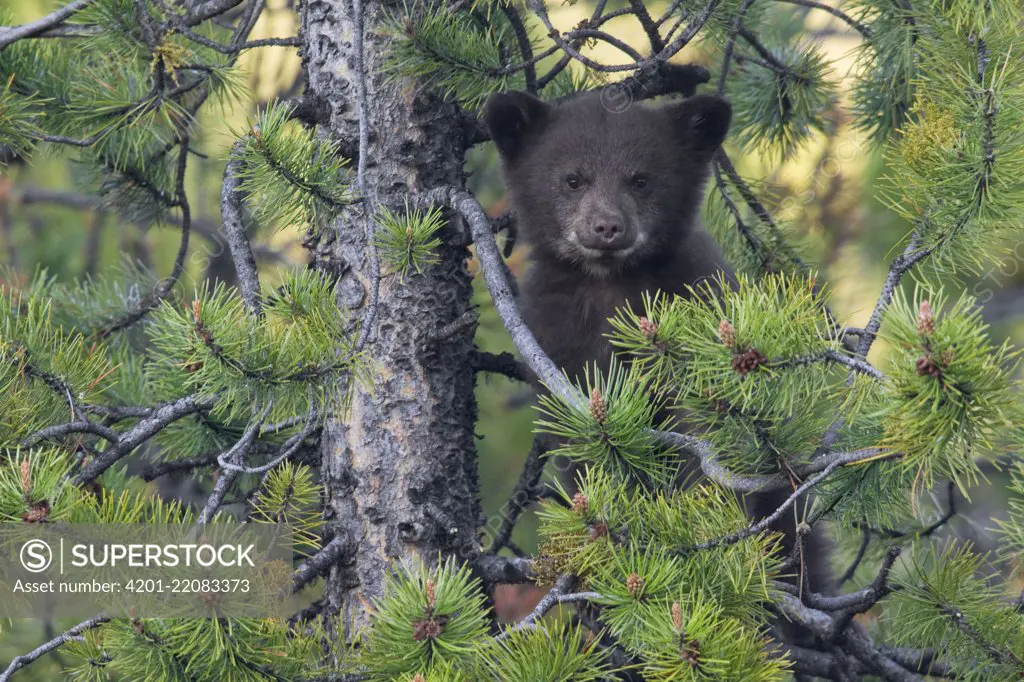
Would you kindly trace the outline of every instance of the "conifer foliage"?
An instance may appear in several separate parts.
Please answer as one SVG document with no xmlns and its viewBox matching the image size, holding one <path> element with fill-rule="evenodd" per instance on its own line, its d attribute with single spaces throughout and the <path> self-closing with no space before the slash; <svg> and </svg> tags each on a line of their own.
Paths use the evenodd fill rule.
<svg viewBox="0 0 1024 682">
<path fill-rule="evenodd" d="M 658 680 L 913 679 L 1020 680 L 1024 675 L 1024 476 L 1020 353 L 994 337 L 961 279 L 998 257 L 1024 216 L 1023 15 L 1017 0 L 679 0 L 609 6 L 600 0 L 580 25 L 562 31 L 541 0 L 301 2 L 298 36 L 252 40 L 263 0 L 77 0 L 30 24 L 0 27 L 0 162 L 12 167 L 49 154 L 66 158 L 88 203 L 136 221 L 160 221 L 181 236 L 169 272 L 158 275 L 133 267 L 67 284 L 48 274 L 5 270 L 0 277 L 0 523 L 287 523 L 296 537 L 295 590 L 327 590 L 313 606 L 287 620 L 92 618 L 0 666 L 0 681 L 31 678 L 34 663 L 58 650 L 66 679 L 83 681 L 401 680 L 405 682 Z M 490 93 L 519 88 L 553 101 L 598 88 L 613 101 L 688 96 L 703 82 L 733 102 L 737 124 L 717 156 L 704 219 L 739 272 L 737 285 L 709 283 L 721 296 L 670 299 L 658 292 L 612 319 L 617 360 L 575 387 L 546 357 L 521 319 L 494 232 L 514 228 L 514 215 L 492 220 L 462 186 L 375 188 L 373 167 L 403 160 L 368 158 L 371 141 L 404 131 L 371 128 L 365 80 L 375 73 L 399 88 L 389 107 L 419 107 L 418 92 L 459 120 L 465 139 L 445 147 L 452 155 L 488 140 L 476 115 Z M 397 299 L 445 263 L 440 252 L 470 242 L 490 298 L 526 366 L 546 385 L 535 426 L 541 437 L 528 459 L 502 530 L 491 538 L 455 538 L 449 510 L 430 507 L 387 540 L 395 561 L 370 584 L 347 584 L 344 571 L 378 549 L 336 531 L 337 514 L 362 505 L 368 489 L 417 501 L 427 490 L 389 490 L 390 480 L 351 481 L 340 491 L 324 485 L 321 470 L 338 466 L 321 442 L 348 418 L 353 390 L 394 392 L 374 354 L 380 327 L 407 323 L 376 314 L 381 296 Z M 750 152 L 780 164 L 832 127 L 841 107 L 888 163 L 877 197 L 910 224 L 865 328 L 846 328 L 829 307 L 829 288 L 806 265 L 763 188 L 741 174 L 732 160 Z M 238 55 L 272 45 L 299 48 L 308 71 L 313 35 L 340 15 L 356 23 L 346 78 L 309 78 L 301 95 L 263 104 L 238 131 L 224 163 L 220 226 L 236 270 L 237 286 L 186 278 L 194 233 L 192 163 L 204 152 L 203 115 L 238 102 L 246 87 Z M 946 531 L 957 504 L 985 480 L 1005 486 L 1010 511 L 996 526 L 1001 551 L 989 555 Z M 784 517 L 837 538 L 835 593 L 815 593 L 803 580 L 802 541 L 787 553 L 768 522 Z M 272 284 L 258 274 L 253 242 L 258 230 L 298 226 L 312 263 Z M 831 57 L 802 30 L 807 13 L 822 13 L 859 40 L 845 102 Z M 492 608 L 495 584 L 512 582 L 546 588 L 536 608 L 517 622 L 497 624 Z M 164 499 L 139 484 L 172 473 L 191 473 L 199 499 Z M 526 557 L 508 539 L 523 510 L 538 505 L 539 551 Z M 773 520 L 751 523 L 737 493 L 784 490 Z M 330 250 L 356 216 L 365 263 L 340 263 Z M 464 362 L 522 379 L 522 367 L 500 356 L 477 352 Z M 563 457 L 575 463 L 577 479 L 541 484 L 546 463 Z M 635 21 L 648 42 L 641 51 L 614 35 L 612 21 Z M 349 267 L 361 268 L 367 295 L 353 299 L 338 282 Z M 442 440 L 451 424 L 426 408 L 420 415 Z M 616 49 L 622 62 L 599 61 L 586 49 L 599 43 Z M 700 48 L 702 67 L 671 62 L 687 46 Z M 366 618 L 339 619 L 338 604 Z"/>
</svg>

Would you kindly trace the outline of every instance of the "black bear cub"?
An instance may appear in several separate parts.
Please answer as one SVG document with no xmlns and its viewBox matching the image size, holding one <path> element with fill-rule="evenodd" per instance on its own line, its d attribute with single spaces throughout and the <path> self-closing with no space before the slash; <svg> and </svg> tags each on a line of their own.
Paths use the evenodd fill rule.
<svg viewBox="0 0 1024 682">
<path fill-rule="evenodd" d="M 542 347 L 570 376 L 578 376 L 585 364 L 595 361 L 607 368 L 612 349 L 604 337 L 616 308 L 629 303 L 639 311 L 644 291 L 685 294 L 686 288 L 726 267 L 712 238 L 696 223 L 712 156 L 727 132 L 732 108 L 724 99 L 699 95 L 661 109 L 636 104 L 621 113 L 609 112 L 595 94 L 586 94 L 554 107 L 528 94 L 516 92 L 493 96 L 485 109 L 486 123 L 502 157 L 506 183 L 521 233 L 530 246 L 530 266 L 520 286 L 523 315 Z"/>
<path fill-rule="evenodd" d="M 520 287 L 523 316 L 544 350 L 571 377 L 580 380 L 584 366 L 595 362 L 607 369 L 613 349 L 604 335 L 611 330 L 608 319 L 627 304 L 641 311 L 643 292 L 688 295 L 687 286 L 729 271 L 713 239 L 699 225 L 698 216 L 713 157 L 728 131 L 732 107 L 723 99 L 702 94 L 660 108 L 635 104 L 620 112 L 609 111 L 596 94 L 584 94 L 555 107 L 523 92 L 493 95 L 485 108 L 485 122 L 502 158 L 505 180 L 519 228 L 530 247 L 529 266 Z M 812 535 L 806 547 L 808 575 L 812 589 L 825 590 L 825 547 Z M 756 519 L 775 510 L 789 493 L 784 490 L 750 496 L 747 507 Z M 785 549 L 791 549 L 795 531 L 791 512 L 777 529 L 785 532 Z"/>
</svg>

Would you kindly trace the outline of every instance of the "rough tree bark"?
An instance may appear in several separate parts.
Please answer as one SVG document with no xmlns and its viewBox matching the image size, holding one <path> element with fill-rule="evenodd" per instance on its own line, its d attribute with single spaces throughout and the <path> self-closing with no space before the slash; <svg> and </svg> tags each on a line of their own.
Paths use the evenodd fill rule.
<svg viewBox="0 0 1024 682">
<path fill-rule="evenodd" d="M 455 221 L 442 237 L 438 264 L 404 278 L 385 273 L 380 282 L 378 307 L 372 334 L 364 349 L 372 365 L 373 387 L 355 387 L 350 412 L 325 426 L 322 459 L 329 530 L 346 537 L 349 550 L 329 573 L 326 608 L 339 613 L 346 632 L 365 623 L 368 603 L 379 594 L 390 562 L 418 555 L 432 562 L 441 553 L 473 553 L 480 519 L 474 440 L 476 413 L 471 362 L 475 319 L 470 310 L 471 279 L 466 268 L 468 239 Z M 368 143 L 364 175 L 367 193 L 376 202 L 401 210 L 408 193 L 442 185 L 462 185 L 465 144 L 458 110 L 421 85 L 390 82 L 382 70 L 390 39 L 379 29 L 385 12 L 405 13 L 402 1 L 362 0 Z M 311 0 L 302 4 L 303 59 L 308 79 L 308 94 L 326 99 L 330 113 L 320 130 L 344 141 L 344 149 L 357 148 L 359 117 L 355 32 L 357 23 L 352 0 Z M 339 304 L 351 310 L 367 310 L 373 285 L 364 237 L 365 213 L 372 201 L 346 210 L 315 247 L 314 264 L 339 276 Z"/>
</svg>

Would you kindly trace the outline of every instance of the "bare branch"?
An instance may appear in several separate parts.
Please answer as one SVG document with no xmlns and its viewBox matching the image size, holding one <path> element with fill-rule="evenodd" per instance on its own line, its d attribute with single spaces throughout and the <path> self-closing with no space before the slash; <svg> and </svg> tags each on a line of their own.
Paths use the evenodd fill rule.
<svg viewBox="0 0 1024 682">
<path fill-rule="evenodd" d="M 240 463 L 253 444 L 273 404 L 268 402 L 259 416 L 247 428 L 240 439 L 225 453 L 218 457 L 218 463 L 227 462 L 234 464 Z M 213 490 L 197 520 L 197 524 L 209 523 L 221 505 L 229 489 L 238 475 L 238 470 L 227 469 L 222 472 L 215 485 Z"/>
<path fill-rule="evenodd" d="M 587 402 L 543 350 L 521 316 L 503 267 L 503 263 L 495 241 L 489 218 L 477 201 L 467 190 L 451 187 L 443 187 L 426 192 L 422 200 L 427 205 L 437 203 L 448 206 L 459 213 L 469 225 L 486 283 L 493 302 L 520 355 L 545 386 L 561 399 L 583 409 Z"/>
<path fill-rule="evenodd" d="M 293 591 L 297 592 L 314 579 L 324 574 L 345 554 L 351 551 L 351 543 L 347 537 L 336 535 L 330 542 L 295 570 L 293 577 Z"/>
<path fill-rule="evenodd" d="M 223 228 L 238 278 L 240 293 L 251 314 L 259 315 L 261 308 L 261 298 L 259 277 L 254 257 L 242 218 L 242 198 L 239 188 L 241 182 L 238 176 L 242 163 L 239 157 L 244 144 L 243 139 L 234 143 L 231 152 L 231 159 L 225 167 L 220 203 Z"/>
<path fill-rule="evenodd" d="M 161 406 L 153 410 L 150 416 L 141 421 L 119 438 L 117 443 L 90 462 L 74 477 L 74 482 L 80 485 L 92 481 L 139 445 L 145 442 L 173 422 L 188 415 L 208 409 L 215 401 L 211 398 L 200 399 L 195 395 L 191 395 Z"/>
<path fill-rule="evenodd" d="M 864 24 L 851 17 L 837 8 L 815 0 L 775 0 L 779 2 L 787 3 L 824 11 L 838 18 L 862 35 L 866 41 L 871 39 L 871 30 Z"/>
<path fill-rule="evenodd" d="M 920 240 L 919 233 L 915 230 L 902 254 L 893 261 L 879 297 L 857 346 L 856 355 L 865 359 L 878 334 L 885 313 L 903 276 L 915 265 L 930 254 L 932 248 L 919 248 Z"/>
<path fill-rule="evenodd" d="M 303 430 L 289 438 L 280 448 L 280 454 L 264 465 L 253 467 L 242 466 L 231 461 L 226 453 L 217 457 L 217 462 L 224 470 L 237 473 L 252 474 L 265 473 L 287 459 L 295 453 L 307 437 L 312 433 L 317 422 L 317 411 L 314 407 L 308 415 Z"/>
<path fill-rule="evenodd" d="M 510 379 L 526 383 L 530 383 L 533 379 L 529 369 L 525 367 L 510 353 L 504 352 L 497 354 L 480 351 L 473 351 L 470 357 L 470 361 L 475 371 L 500 374 Z"/>
<path fill-rule="evenodd" d="M 185 136 L 181 141 L 181 150 L 179 156 L 175 182 L 176 203 L 181 212 L 181 238 L 171 273 L 157 284 L 147 298 L 131 311 L 96 332 L 98 336 L 105 337 L 129 327 L 133 325 L 158 306 L 169 295 L 183 273 L 190 240 L 191 228 L 191 212 L 185 189 L 185 175 L 188 157 L 189 138 Z"/>
<path fill-rule="evenodd" d="M 532 559 L 523 557 L 501 557 L 490 554 L 479 554 L 473 561 L 473 565 L 485 585 L 508 584 L 517 584 L 533 582 L 536 578 Z"/>
<path fill-rule="evenodd" d="M 82 633 L 95 628 L 109 621 L 108 617 L 100 615 L 89 619 L 80 623 L 28 653 L 15 657 L 6 669 L 0 676 L 0 682 L 9 682 L 14 673 L 61 646 L 80 637 Z"/>
<path fill-rule="evenodd" d="M 543 473 L 545 461 L 543 457 L 547 449 L 541 436 L 535 436 L 530 451 L 527 456 L 522 472 L 511 497 L 501 510 L 503 517 L 502 523 L 486 553 L 494 555 L 508 544 L 515 526 L 522 514 L 538 497 L 538 484 Z"/>
<path fill-rule="evenodd" d="M 370 296 L 361 320 L 359 333 L 355 346 L 356 351 L 361 350 L 372 335 L 378 308 L 381 274 L 381 266 L 376 244 L 375 227 L 372 215 L 376 202 L 368 189 L 366 178 L 366 169 L 369 151 L 369 120 L 364 47 L 363 9 L 361 0 L 352 0 L 354 21 L 353 58 L 356 83 L 358 116 L 359 150 L 357 161 L 357 184 L 363 200 L 365 245 L 364 249 L 368 263 L 368 277 L 370 281 Z M 375 187 L 373 191 L 374 197 L 376 193 Z"/>
<path fill-rule="evenodd" d="M 538 620 L 548 611 L 555 606 L 562 603 L 572 603 L 597 600 L 602 598 L 601 594 L 594 592 L 587 592 L 571 593 L 567 591 L 575 584 L 575 576 L 569 575 L 563 575 L 557 580 L 555 585 L 546 593 L 531 613 L 513 626 L 504 630 L 496 637 L 496 641 L 502 641 L 515 632 L 535 627 Z"/>
<path fill-rule="evenodd" d="M 71 16 L 92 4 L 95 0 L 75 0 L 62 8 L 38 20 L 20 26 L 1 29 L 0 34 L 0 50 L 20 39 L 33 37 L 47 30 L 56 26 Z"/>
</svg>

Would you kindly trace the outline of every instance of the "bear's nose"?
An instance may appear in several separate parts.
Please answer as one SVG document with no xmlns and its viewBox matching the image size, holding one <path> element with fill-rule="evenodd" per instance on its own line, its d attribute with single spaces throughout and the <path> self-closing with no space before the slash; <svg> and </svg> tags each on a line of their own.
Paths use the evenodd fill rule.
<svg viewBox="0 0 1024 682">
<path fill-rule="evenodd" d="M 596 237 L 605 241 L 613 241 L 622 232 L 622 228 L 619 223 L 612 221 L 597 221 L 592 227 Z"/>
</svg>

